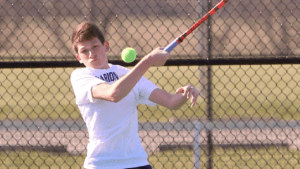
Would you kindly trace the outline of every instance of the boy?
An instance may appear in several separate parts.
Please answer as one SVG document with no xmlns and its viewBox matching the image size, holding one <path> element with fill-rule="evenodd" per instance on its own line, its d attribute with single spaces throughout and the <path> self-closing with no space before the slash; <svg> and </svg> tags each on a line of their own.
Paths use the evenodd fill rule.
<svg viewBox="0 0 300 169">
<path fill-rule="evenodd" d="M 107 52 L 109 52 L 109 44 L 105 39 L 99 28 L 92 23 L 88 22 L 79 25 L 74 31 L 72 37 L 73 49 L 75 50 L 78 61 L 87 67 L 74 70 L 71 75 L 71 81 L 76 98 L 76 103 L 88 128 L 89 136 L 89 143 L 87 147 L 87 156 L 84 163 L 84 168 L 89 169 L 117 169 L 130 168 L 151 169 L 147 159 L 147 155 L 141 144 L 138 132 L 137 104 L 144 104 L 152 106 L 158 104 L 173 110 L 180 108 L 190 97 L 193 107 L 198 97 L 198 92 L 193 85 L 185 86 L 177 89 L 175 94 L 171 94 L 160 89 L 154 84 L 143 76 L 146 71 L 153 65 L 158 66 L 164 65 L 170 54 L 164 51 L 163 48 L 157 48 L 147 55 L 135 66 L 130 70 L 121 66 L 108 64 Z"/>
</svg>

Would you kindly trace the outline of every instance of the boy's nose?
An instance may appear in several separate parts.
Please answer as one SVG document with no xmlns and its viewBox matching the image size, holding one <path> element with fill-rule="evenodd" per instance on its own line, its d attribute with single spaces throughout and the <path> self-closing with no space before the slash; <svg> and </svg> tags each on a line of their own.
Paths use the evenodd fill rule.
<svg viewBox="0 0 300 169">
<path fill-rule="evenodd" d="M 89 57 L 92 58 L 96 57 L 95 56 L 95 52 L 91 51 L 89 53 Z"/>
</svg>

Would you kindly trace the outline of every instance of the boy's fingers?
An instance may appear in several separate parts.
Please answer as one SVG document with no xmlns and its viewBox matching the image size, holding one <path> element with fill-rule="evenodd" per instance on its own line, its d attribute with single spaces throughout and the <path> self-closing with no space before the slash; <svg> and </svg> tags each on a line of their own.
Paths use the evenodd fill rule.
<svg viewBox="0 0 300 169">
<path fill-rule="evenodd" d="M 194 91 L 192 96 L 191 103 L 192 101 L 191 106 L 192 108 L 195 104 L 199 95 L 198 91 Z"/>
<path fill-rule="evenodd" d="M 183 96 L 187 96 L 188 90 L 188 89 L 187 87 L 184 91 Z"/>
<path fill-rule="evenodd" d="M 198 97 L 198 93 L 195 93 L 195 95 L 193 95 L 193 97 L 192 101 L 195 103 L 196 102 Z"/>
<path fill-rule="evenodd" d="M 183 91 L 182 87 L 178 88 L 175 92 L 177 94 L 184 92 Z"/>
<path fill-rule="evenodd" d="M 192 108 L 195 104 L 196 100 L 195 101 L 195 96 L 193 94 L 191 101 L 191 106 Z"/>
<path fill-rule="evenodd" d="M 187 95 L 187 99 L 188 99 L 192 96 L 192 92 L 190 90 Z"/>
<path fill-rule="evenodd" d="M 185 96 L 187 96 L 187 98 L 191 97 L 187 94 L 191 93 L 191 90 L 194 88 L 191 86 L 187 86 L 185 90 Z"/>
</svg>

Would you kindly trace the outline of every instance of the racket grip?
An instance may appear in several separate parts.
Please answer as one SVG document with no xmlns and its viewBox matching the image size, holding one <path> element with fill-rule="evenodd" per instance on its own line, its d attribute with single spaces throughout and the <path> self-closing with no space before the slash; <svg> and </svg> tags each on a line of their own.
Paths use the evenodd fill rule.
<svg viewBox="0 0 300 169">
<path fill-rule="evenodd" d="M 178 44 L 177 39 L 174 40 L 174 41 L 170 43 L 167 47 L 164 48 L 164 51 L 168 51 L 166 52 L 170 53 L 172 49 L 173 50 Z"/>
</svg>

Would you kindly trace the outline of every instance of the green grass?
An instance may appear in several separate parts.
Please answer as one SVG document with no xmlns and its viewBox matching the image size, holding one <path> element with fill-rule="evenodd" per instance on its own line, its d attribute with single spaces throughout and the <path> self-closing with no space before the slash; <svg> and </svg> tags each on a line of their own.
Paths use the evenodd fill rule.
<svg viewBox="0 0 300 169">
<path fill-rule="evenodd" d="M 216 148 L 213 153 L 212 160 L 213 158 L 213 168 L 218 169 L 262 169 L 260 168 L 269 169 L 296 168 L 300 167 L 299 161 L 300 155 L 300 151 L 291 150 L 285 147 L 278 148 L 274 147 L 269 148 L 251 149 L 242 149 L 244 148 L 236 149 L 230 148 L 226 149 L 220 148 Z M 190 150 L 179 150 L 175 151 L 171 151 L 161 152 L 157 154 L 153 155 L 149 157 L 150 164 L 156 169 L 172 168 L 173 169 L 193 169 L 194 165 L 194 152 Z M 201 150 L 201 156 L 200 161 L 201 169 L 207 168 L 207 156 L 205 150 Z"/>
<path fill-rule="evenodd" d="M 213 96 L 213 115 L 215 119 L 242 118 L 276 118 L 284 120 L 300 120 L 299 108 L 299 65 L 278 65 L 244 66 L 213 66 L 212 92 Z M 53 119 L 70 119 L 75 120 L 81 117 L 74 100 L 74 95 L 69 80 L 69 76 L 74 69 L 71 68 L 37 69 L 0 69 L 0 120 Z M 155 45 L 165 46 L 177 36 L 188 28 L 194 21 L 186 18 L 183 20 L 175 15 L 172 19 L 162 16 L 158 19 L 132 17 L 130 21 L 119 16 L 117 21 L 108 25 L 108 36 L 112 49 L 110 55 L 117 56 L 125 45 L 136 46 L 138 54 L 149 53 Z M 15 46 L 9 50 L 2 50 L 0 54 L 12 56 L 14 60 L 19 60 L 18 56 L 31 56 L 31 59 L 42 59 L 41 56 L 51 59 L 55 56 L 67 56 L 71 47 L 70 37 L 71 29 L 77 27 L 77 22 L 73 22 L 73 17 L 65 17 L 59 22 L 62 29 L 66 32 L 58 36 L 51 27 L 47 28 L 38 27 L 38 25 L 46 25 L 53 22 L 53 17 L 49 16 L 43 17 L 42 21 L 26 16 L 18 23 L 21 27 L 28 25 L 25 29 L 15 29 L 7 43 Z M 287 168 L 299 168 L 299 151 L 295 151 L 285 148 L 278 149 L 274 147 L 262 149 L 237 149 L 215 149 L 213 156 L 214 168 L 230 169 L 245 168 L 272 168 L 276 169 Z M 30 152 L 19 151 L 15 152 L 0 152 L 0 168 L 19 168 L 23 169 L 32 168 L 82 168 L 83 161 L 85 156 L 56 155 L 43 152 Z M 180 67 L 167 67 L 151 68 L 146 75 L 149 79 L 168 92 L 174 92 L 176 88 L 191 83 L 200 89 L 199 76 L 200 72 L 197 66 L 182 66 Z M 164 122 L 172 118 L 181 118 L 185 119 L 198 118 L 206 118 L 206 102 L 205 98 L 199 98 L 197 106 L 190 108 L 187 103 L 178 111 L 171 111 L 159 106 L 155 107 L 139 106 L 139 121 L 155 121 Z M 163 152 L 150 156 L 149 160 L 154 169 L 165 168 L 193 168 L 193 151 L 187 151 L 180 150 Z M 179 54 L 186 54 L 185 51 L 192 51 L 188 54 L 198 54 L 200 46 L 197 46 L 199 38 L 190 36 L 189 43 L 183 47 L 179 45 L 174 51 Z M 253 37 L 251 41 L 255 43 L 263 41 L 260 37 L 269 38 L 273 35 L 265 36 L 265 31 L 258 37 L 252 36 L 253 31 L 248 31 L 250 25 L 244 22 L 240 24 L 230 20 L 242 30 L 234 33 L 244 35 L 243 30 L 248 32 L 244 38 Z M 225 55 L 230 51 L 234 53 L 235 48 L 248 56 L 250 50 L 238 44 L 229 44 L 223 51 Z M 13 28 L 16 23 L 10 22 L 11 16 L 2 18 L 7 28 Z M 219 29 L 217 25 L 211 28 L 221 38 L 226 30 Z M 201 168 L 206 168 L 207 157 L 202 150 L 201 159 Z M 3 33 L 11 34 L 11 29 L 3 29 Z M 225 21 L 216 19 L 215 24 L 223 24 Z M 273 49 L 273 46 L 263 45 L 267 49 Z M 77 17 L 77 20 L 84 20 L 84 17 Z M 39 36 L 33 35 L 32 31 L 36 32 Z M 56 46 L 63 47 L 59 51 Z M 32 41 L 36 49 L 32 48 Z M 252 53 L 257 53 L 257 49 L 255 49 Z M 168 33 L 168 29 L 174 32 Z M 281 36 L 276 34 L 274 38 Z M 161 37 L 165 37 L 157 43 Z M 28 33 L 33 36 L 27 37 Z M 139 25 L 139 30 L 135 29 Z M 27 45 L 31 49 L 26 49 Z M 163 21 L 165 26 L 161 25 Z M 156 31 L 158 27 L 160 31 Z"/>
<path fill-rule="evenodd" d="M 299 65 L 251 65 L 245 65 L 241 66 L 212 66 L 213 73 L 212 74 L 212 106 L 214 119 L 243 118 L 274 118 L 286 120 L 299 120 L 300 118 L 298 111 L 300 88 L 298 84 L 300 76 L 298 73 Z M 188 84 L 194 84 L 199 90 L 202 86 L 199 81 L 200 71 L 197 66 L 183 66 L 179 67 L 169 67 L 153 68 L 145 75 L 151 80 L 156 83 L 166 91 L 173 92 L 180 86 Z M 206 98 L 204 94 L 198 100 L 198 104 L 193 108 L 188 107 L 188 103 L 179 110 L 175 111 L 170 111 L 160 107 L 150 108 L 144 106 L 140 106 L 140 120 L 145 121 L 167 121 L 171 118 L 191 119 L 192 118 L 206 118 Z"/>
<path fill-rule="evenodd" d="M 300 118 L 298 111 L 300 88 L 298 84 L 300 77 L 298 73 L 299 65 L 279 65 L 249 66 L 246 65 L 242 66 L 213 66 L 212 90 L 213 114 L 215 119 L 242 118 L 274 118 L 288 120 L 299 120 Z M 1 69 L 0 74 L 1 83 L 0 90 L 0 103 L 1 107 L 0 112 L 0 120 L 9 119 L 13 120 L 18 119 L 22 120 L 29 119 L 79 119 L 81 116 L 75 103 L 74 95 L 69 78 L 73 68 L 49 68 L 45 69 Z M 188 84 L 194 84 L 199 90 L 201 87 L 199 80 L 200 72 L 198 66 L 173 66 L 169 67 L 153 67 L 144 75 L 163 89 L 172 93 L 179 87 Z M 158 121 L 163 122 L 167 121 L 171 118 L 189 119 L 194 118 L 206 118 L 206 98 L 204 94 L 203 97 L 199 97 L 197 104 L 191 109 L 188 102 L 179 110 L 175 111 L 171 111 L 159 106 L 155 107 L 139 106 L 139 116 L 140 121 Z"/>
<path fill-rule="evenodd" d="M 273 147 L 263 148 L 256 149 L 248 149 L 238 148 L 240 149 L 229 148 L 225 149 L 221 148 L 215 148 L 213 152 L 213 168 L 220 169 L 261 169 L 259 168 L 270 169 L 295 168 L 300 167 L 299 161 L 300 157 L 300 152 L 286 147 Z M 78 156 L 74 156 L 62 153 L 60 154 L 41 152 L 15 151 L 16 152 L 7 151 L 5 152 L 0 152 L 0 165 L 2 169 L 25 169 L 29 168 L 34 169 L 58 168 L 65 169 L 69 168 L 76 169 L 81 169 L 86 155 Z M 193 169 L 194 165 L 194 152 L 191 150 L 177 150 L 175 151 L 166 151 L 157 153 L 149 156 L 149 162 L 154 169 L 163 169 L 167 168 L 178 169 Z M 202 149 L 200 160 L 201 169 L 207 168 L 207 153 L 205 149 Z"/>
<path fill-rule="evenodd" d="M 0 75 L 1 80 L 0 93 L 1 97 L 0 101 L 2 106 L 1 109 L 0 119 L 18 119 L 22 120 L 29 119 L 70 119 L 78 119 L 80 115 L 75 104 L 74 95 L 69 78 L 73 69 L 67 68 L 55 68 L 51 69 L 5 69 L 1 70 Z"/>
<path fill-rule="evenodd" d="M 63 154 L 56 154 L 44 152 L 40 152 L 18 151 L 10 151 L 2 152 L 1 150 L 0 155 L 0 163 L 1 169 L 29 169 L 27 168 L 34 169 L 58 169 L 56 168 L 65 169 L 70 169 L 68 168 L 76 169 L 80 169 L 82 168 L 85 157 L 86 156 L 72 156 L 67 154 L 61 153 Z"/>
</svg>

